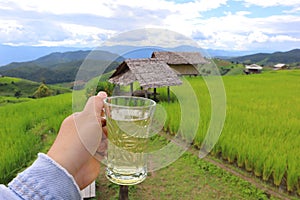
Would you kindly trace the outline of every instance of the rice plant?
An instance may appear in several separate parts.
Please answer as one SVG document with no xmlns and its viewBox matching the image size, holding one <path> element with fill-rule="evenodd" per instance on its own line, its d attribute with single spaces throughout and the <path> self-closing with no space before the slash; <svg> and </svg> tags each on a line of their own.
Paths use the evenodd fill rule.
<svg viewBox="0 0 300 200">
<path fill-rule="evenodd" d="M 52 97 L 44 98 L 16 104 L 12 104 L 0 107 L 0 116 L 1 120 L 0 133 L 0 145 L 2 149 L 0 156 L 0 183 L 8 183 L 16 174 L 19 171 L 30 163 L 39 151 L 45 151 L 46 145 L 45 147 L 46 138 L 52 135 L 55 136 L 63 119 L 69 114 L 71 113 L 71 94 L 65 94 Z"/>
<path fill-rule="evenodd" d="M 238 166 L 252 172 L 257 176 L 266 181 L 272 180 L 275 186 L 279 186 L 286 182 L 287 186 L 287 190 L 299 193 L 299 170 L 300 160 L 297 152 L 300 152 L 300 140 L 299 136 L 300 124 L 300 86 L 299 82 L 300 78 L 300 70 L 286 70 L 288 71 L 267 72 L 257 75 L 247 76 L 243 75 L 237 76 L 225 76 L 223 79 L 226 91 L 227 101 L 226 119 L 222 133 L 212 152 L 216 156 L 220 156 L 230 162 L 236 162 Z M 198 99 L 201 117 L 200 124 L 196 137 L 193 142 L 196 147 L 200 147 L 207 131 L 211 115 L 210 100 L 210 95 L 204 81 L 201 77 L 195 77 L 187 79 L 193 87 Z M 170 119 L 165 126 L 173 131 L 177 128 L 172 122 L 177 112 L 172 112 L 168 118 Z"/>
</svg>

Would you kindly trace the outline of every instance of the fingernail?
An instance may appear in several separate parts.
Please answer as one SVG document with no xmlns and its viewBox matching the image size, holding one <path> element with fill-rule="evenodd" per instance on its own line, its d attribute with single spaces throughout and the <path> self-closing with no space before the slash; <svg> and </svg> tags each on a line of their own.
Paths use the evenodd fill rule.
<svg viewBox="0 0 300 200">
<path fill-rule="evenodd" d="M 101 91 L 96 95 L 99 96 L 103 98 L 107 97 L 107 96 L 106 92 Z"/>
</svg>

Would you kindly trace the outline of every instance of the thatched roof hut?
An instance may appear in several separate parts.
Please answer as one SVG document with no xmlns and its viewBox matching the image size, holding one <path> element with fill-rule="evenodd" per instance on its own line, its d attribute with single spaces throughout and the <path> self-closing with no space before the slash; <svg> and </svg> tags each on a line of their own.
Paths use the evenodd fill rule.
<svg viewBox="0 0 300 200">
<path fill-rule="evenodd" d="M 160 60 L 156 59 L 148 58 L 143 59 L 128 59 L 122 62 L 116 70 L 112 75 L 109 80 L 111 82 L 120 85 L 128 85 L 133 82 L 138 81 L 141 87 L 146 89 L 151 88 L 155 88 L 167 86 L 171 86 L 178 85 L 182 84 L 182 82 L 176 75 L 172 69 L 164 62 Z"/>
<path fill-rule="evenodd" d="M 131 85 L 131 90 L 133 90 L 132 87 L 133 82 L 138 81 L 140 85 L 143 89 L 148 90 L 149 88 L 168 87 L 168 93 L 169 91 L 169 86 L 181 85 L 182 81 L 178 77 L 176 73 L 163 61 L 153 58 L 146 58 L 144 59 L 127 59 L 120 64 L 119 66 L 109 79 L 110 82 L 119 85 Z M 156 95 L 156 90 L 154 90 L 154 95 Z M 133 94 L 133 91 L 130 92 Z"/>
<path fill-rule="evenodd" d="M 151 58 L 156 58 L 162 60 L 168 64 L 178 75 L 198 75 L 199 73 L 197 69 L 198 65 L 208 63 L 208 61 L 198 52 L 173 52 L 163 51 L 161 52 L 153 52 Z"/>
</svg>

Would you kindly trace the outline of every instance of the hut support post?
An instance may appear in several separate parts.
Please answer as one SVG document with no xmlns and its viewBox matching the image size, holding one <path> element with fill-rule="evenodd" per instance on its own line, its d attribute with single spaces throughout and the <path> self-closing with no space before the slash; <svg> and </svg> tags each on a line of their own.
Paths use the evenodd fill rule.
<svg viewBox="0 0 300 200">
<path fill-rule="evenodd" d="M 133 83 L 130 83 L 130 88 L 131 96 L 133 96 Z"/>
<path fill-rule="evenodd" d="M 157 100 L 156 97 L 157 91 L 156 93 L 156 88 L 154 88 L 154 90 L 153 97 L 155 101 Z"/>
<path fill-rule="evenodd" d="M 167 89 L 168 99 L 168 103 L 170 103 L 170 87 L 168 85 Z"/>
<path fill-rule="evenodd" d="M 115 94 L 119 95 L 121 90 L 120 89 L 120 85 L 116 85 L 115 88 Z"/>
</svg>

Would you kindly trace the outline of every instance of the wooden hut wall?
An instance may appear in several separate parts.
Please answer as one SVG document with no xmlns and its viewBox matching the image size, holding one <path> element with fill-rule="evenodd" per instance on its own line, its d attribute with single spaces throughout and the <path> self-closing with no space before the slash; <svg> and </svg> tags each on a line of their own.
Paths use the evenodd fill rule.
<svg viewBox="0 0 300 200">
<path fill-rule="evenodd" d="M 184 64 L 176 65 L 178 64 L 174 65 L 170 64 L 168 65 L 179 75 L 198 75 L 199 73 L 195 66 L 188 64 Z"/>
</svg>

